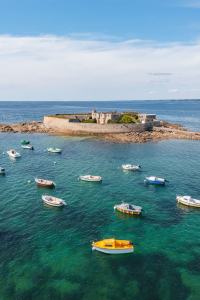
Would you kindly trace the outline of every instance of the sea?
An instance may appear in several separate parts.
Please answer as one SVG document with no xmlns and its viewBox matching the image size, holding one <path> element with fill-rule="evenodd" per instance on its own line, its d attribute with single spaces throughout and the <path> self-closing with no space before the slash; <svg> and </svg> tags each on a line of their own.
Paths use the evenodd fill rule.
<svg viewBox="0 0 200 300">
<path fill-rule="evenodd" d="M 7 133 L 3 131 L 0 135 L 0 166 L 5 168 L 6 175 L 0 174 L 0 300 L 70 300 L 74 299 L 93 300 L 155 300 L 196 300 L 200 299 L 200 209 L 188 207 L 177 203 L 176 195 L 188 195 L 200 200 L 200 141 L 172 139 L 146 143 L 121 143 L 88 136 L 76 137 L 64 135 Z M 23 122 L 42 121 L 44 116 L 57 113 L 84 113 L 96 109 L 100 111 L 136 111 L 140 113 L 156 113 L 157 119 L 183 125 L 192 131 L 200 131 L 200 101 L 157 101 L 57 102 L 0 102 L 0 124 L 13 124 Z M 111 255 L 92 250 L 92 241 L 107 238 L 130 240 L 135 244 L 133 254 Z M 114 210 L 114 206 L 123 202 L 144 207 L 144 211 L 141 216 L 130 216 Z M 55 208 L 43 203 L 42 195 L 50 195 L 64 199 L 67 205 L 61 208 Z M 152 185 L 144 182 L 146 176 L 157 176 L 168 180 L 165 186 Z M 87 174 L 102 176 L 102 182 L 98 183 L 80 181 L 78 176 Z M 36 177 L 55 181 L 56 185 L 53 189 L 38 186 L 35 181 Z M 124 171 L 121 166 L 128 163 L 142 166 L 141 172 Z M 33 151 L 22 149 L 20 140 L 29 140 L 34 147 Z M 21 158 L 13 159 L 6 154 L 11 148 L 21 153 Z M 47 147 L 56 147 L 62 149 L 62 154 L 47 153 Z"/>
</svg>

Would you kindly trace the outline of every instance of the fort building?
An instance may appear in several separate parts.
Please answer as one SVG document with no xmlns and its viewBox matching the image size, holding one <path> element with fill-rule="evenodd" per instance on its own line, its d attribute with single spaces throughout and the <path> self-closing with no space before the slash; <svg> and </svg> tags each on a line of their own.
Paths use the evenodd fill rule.
<svg viewBox="0 0 200 300">
<path fill-rule="evenodd" d="M 116 112 L 118 111 L 110 112 L 105 112 L 97 113 L 97 111 L 96 110 L 92 110 L 92 119 L 96 118 L 97 122 L 97 124 L 107 124 L 108 120 L 120 120 L 124 114 L 122 113 Z"/>
<path fill-rule="evenodd" d="M 154 114 L 150 114 L 144 113 L 146 114 L 138 114 L 138 118 L 141 122 L 142 123 L 147 123 L 152 122 L 156 120 L 156 115 Z"/>
</svg>

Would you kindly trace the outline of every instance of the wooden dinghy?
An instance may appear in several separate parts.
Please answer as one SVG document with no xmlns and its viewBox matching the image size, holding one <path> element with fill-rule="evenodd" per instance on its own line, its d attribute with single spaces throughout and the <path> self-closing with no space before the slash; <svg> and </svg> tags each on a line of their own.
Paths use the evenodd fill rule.
<svg viewBox="0 0 200 300">
<path fill-rule="evenodd" d="M 131 241 L 123 240 L 116 240 L 113 238 L 111 239 L 105 239 L 101 241 L 93 242 L 92 245 L 92 250 L 95 250 L 109 254 L 121 254 L 130 253 L 134 251 L 133 243 Z"/>
<path fill-rule="evenodd" d="M 165 179 L 159 178 L 152 176 L 150 177 L 146 177 L 145 183 L 146 181 L 150 183 L 164 185 L 166 181 L 167 182 L 170 182 Z"/>
<path fill-rule="evenodd" d="M 14 150 L 10 150 L 6 152 L 10 155 L 9 156 L 16 158 L 19 157 L 21 157 L 21 154 L 17 152 Z"/>
<path fill-rule="evenodd" d="M 199 207 L 200 209 L 200 200 L 195 199 L 190 197 L 191 196 L 178 196 L 175 198 L 179 201 L 177 202 L 188 206 Z"/>
<path fill-rule="evenodd" d="M 44 195 L 42 195 L 42 198 L 45 203 L 49 205 L 59 207 L 67 204 L 66 203 L 64 200 L 54 197 L 45 195 Z"/>
<path fill-rule="evenodd" d="M 121 212 L 128 214 L 134 214 L 138 215 L 141 214 L 142 211 L 145 211 L 141 208 L 143 207 L 127 204 L 128 203 L 123 203 L 120 205 L 116 205 L 115 204 L 114 209 L 116 209 Z"/>
<path fill-rule="evenodd" d="M 102 178 L 99 176 L 86 175 L 84 176 L 80 176 L 80 179 L 84 181 L 94 181 L 95 182 L 102 181 Z"/>
<path fill-rule="evenodd" d="M 125 170 L 129 170 L 138 171 L 142 168 L 141 167 L 140 165 L 135 166 L 137 165 L 126 164 L 128 165 L 122 165 L 122 168 Z"/>
<path fill-rule="evenodd" d="M 47 187 L 51 187 L 55 186 L 55 183 L 52 181 L 40 179 L 35 178 L 36 183 L 41 186 Z"/>
</svg>

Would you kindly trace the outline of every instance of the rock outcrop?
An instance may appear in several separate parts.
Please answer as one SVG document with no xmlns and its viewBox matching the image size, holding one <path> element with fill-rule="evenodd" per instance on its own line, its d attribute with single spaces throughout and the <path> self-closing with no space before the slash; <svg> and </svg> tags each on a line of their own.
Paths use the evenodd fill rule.
<svg viewBox="0 0 200 300">
<path fill-rule="evenodd" d="M 159 141 L 165 139 L 183 139 L 200 140 L 200 133 L 191 132 L 181 127 L 185 126 L 178 124 L 173 124 L 161 121 L 162 127 L 156 127 L 154 131 L 134 132 L 124 133 L 104 134 L 81 132 L 83 133 L 77 132 L 72 132 L 67 135 L 79 135 L 92 136 L 99 137 L 118 142 L 128 142 L 143 143 L 152 141 L 154 142 Z M 18 133 L 16 132 L 27 133 L 39 133 L 62 134 L 67 134 L 59 130 L 52 128 L 48 126 L 42 122 L 38 122 L 34 121 L 34 122 L 14 124 L 12 125 L 4 124 L 0 124 L 0 131 L 5 132 Z"/>
</svg>

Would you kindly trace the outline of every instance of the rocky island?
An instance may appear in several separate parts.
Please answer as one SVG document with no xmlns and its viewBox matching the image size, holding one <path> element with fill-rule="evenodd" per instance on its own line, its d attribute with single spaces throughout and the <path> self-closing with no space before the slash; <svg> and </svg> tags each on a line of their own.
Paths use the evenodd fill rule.
<svg viewBox="0 0 200 300">
<path fill-rule="evenodd" d="M 44 118 L 44 122 L 35 122 L 37 121 L 8 125 L 10 124 L 0 124 L 0 131 L 5 132 L 15 133 L 19 132 L 24 133 L 41 133 L 83 136 L 91 136 L 105 138 L 103 139 L 119 142 L 128 142 L 143 143 L 152 141 L 154 142 L 166 139 L 185 139 L 200 140 L 200 132 L 192 132 L 185 129 L 183 125 L 179 124 L 174 124 L 162 121 L 158 121 L 155 119 L 155 115 L 139 114 L 135 112 L 130 112 L 129 115 L 130 119 L 127 118 L 129 112 L 119 113 L 107 113 L 107 117 L 104 113 L 99 114 L 93 110 L 92 114 L 88 114 L 82 115 L 83 114 L 71 115 L 58 115 L 48 116 Z M 127 124 L 119 121 L 124 119 L 129 121 Z"/>
</svg>

